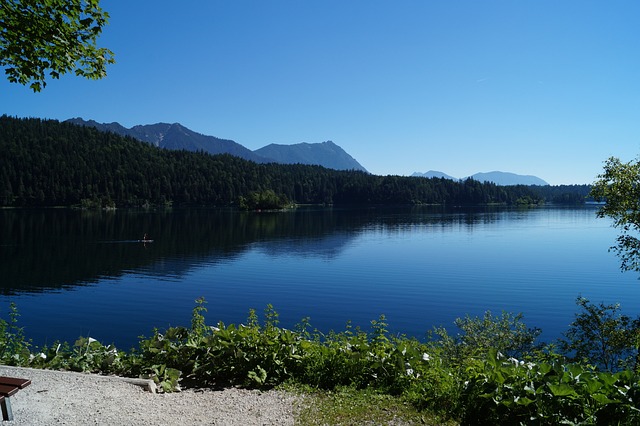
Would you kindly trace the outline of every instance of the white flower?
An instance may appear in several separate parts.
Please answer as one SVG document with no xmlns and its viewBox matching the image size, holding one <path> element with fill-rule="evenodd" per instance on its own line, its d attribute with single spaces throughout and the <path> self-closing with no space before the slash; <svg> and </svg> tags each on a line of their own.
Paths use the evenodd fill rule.
<svg viewBox="0 0 640 426">
<path fill-rule="evenodd" d="M 423 361 L 429 361 L 430 359 L 430 355 L 426 353 L 423 353 L 422 358 Z"/>
<path fill-rule="evenodd" d="M 37 356 L 38 357 L 42 359 L 46 359 L 47 358 L 46 354 L 45 354 L 41 352 L 36 355 L 32 354 L 29 355 L 29 360 L 30 362 L 34 360 Z"/>
<path fill-rule="evenodd" d="M 97 342 L 97 340 L 90 337 L 88 337 L 87 342 L 86 352 L 90 351 L 89 350 L 90 344 L 94 342 Z"/>
<path fill-rule="evenodd" d="M 408 376 L 412 376 L 414 372 L 414 370 L 410 368 L 409 367 L 406 371 L 406 372 Z"/>
</svg>

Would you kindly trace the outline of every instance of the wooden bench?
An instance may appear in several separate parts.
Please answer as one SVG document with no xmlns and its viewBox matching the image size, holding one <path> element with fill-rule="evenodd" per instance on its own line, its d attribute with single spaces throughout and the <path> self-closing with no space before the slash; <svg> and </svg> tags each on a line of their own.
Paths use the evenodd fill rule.
<svg viewBox="0 0 640 426">
<path fill-rule="evenodd" d="M 10 397 L 16 394 L 20 390 L 31 384 L 31 380 L 25 379 L 15 378 L 0 376 L 0 406 L 2 413 L 3 421 L 13 421 L 13 415 L 10 401 Z"/>
</svg>

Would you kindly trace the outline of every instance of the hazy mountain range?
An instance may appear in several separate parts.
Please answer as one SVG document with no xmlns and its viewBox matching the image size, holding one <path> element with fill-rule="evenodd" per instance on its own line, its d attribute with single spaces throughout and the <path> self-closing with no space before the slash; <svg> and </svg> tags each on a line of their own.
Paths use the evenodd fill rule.
<svg viewBox="0 0 640 426">
<path fill-rule="evenodd" d="M 125 136 L 129 136 L 161 148 L 192 151 L 201 151 L 213 154 L 229 154 L 259 163 L 304 164 L 317 165 L 336 170 L 354 170 L 367 171 L 362 165 L 340 147 L 331 141 L 319 143 L 301 143 L 288 145 L 276 144 L 271 144 L 253 151 L 234 141 L 201 134 L 187 128 L 178 123 L 159 123 L 147 125 L 138 125 L 127 128 L 116 122 L 110 123 L 99 123 L 93 120 L 85 120 L 81 118 L 74 118 L 65 121 L 75 124 L 94 127 L 102 131 L 107 131 Z M 494 171 L 486 173 L 477 173 L 469 177 L 479 181 L 490 181 L 500 185 L 549 185 L 545 181 L 535 176 Z M 455 180 L 459 179 L 441 172 L 431 170 L 425 173 L 413 173 L 412 176 L 421 177 L 435 177 Z"/>
<path fill-rule="evenodd" d="M 472 178 L 477 181 L 484 182 L 493 182 L 498 185 L 535 185 L 544 186 L 549 185 L 547 182 L 540 178 L 532 175 L 521 175 L 507 172 L 495 171 L 482 173 L 477 173 L 468 177 Z M 457 180 L 458 179 L 442 172 L 430 170 L 430 171 L 423 173 L 414 172 L 411 176 L 420 177 L 425 177 L 429 178 L 433 177 Z"/>
<path fill-rule="evenodd" d="M 161 148 L 192 151 L 202 151 L 212 154 L 229 154 L 259 163 L 305 164 L 316 165 L 337 170 L 355 170 L 366 171 L 366 169 L 340 147 L 331 141 L 319 143 L 303 143 L 288 145 L 270 144 L 253 152 L 235 141 L 200 134 L 179 124 L 158 123 L 149 125 L 138 125 L 127 128 L 116 122 L 112 123 L 99 123 L 93 120 L 85 120 L 81 118 L 74 118 L 65 121 L 75 124 L 94 127 L 102 131 L 107 131 L 125 136 L 129 136 Z"/>
</svg>

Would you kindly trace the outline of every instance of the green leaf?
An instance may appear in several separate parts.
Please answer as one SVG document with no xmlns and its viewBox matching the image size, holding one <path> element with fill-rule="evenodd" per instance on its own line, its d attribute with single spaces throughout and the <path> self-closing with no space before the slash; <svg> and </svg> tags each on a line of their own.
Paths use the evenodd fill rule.
<svg viewBox="0 0 640 426">
<path fill-rule="evenodd" d="M 591 397 L 594 400 L 598 403 L 602 405 L 604 405 L 612 403 L 619 403 L 619 401 L 612 400 L 607 397 L 606 395 L 599 393 L 595 394 L 592 394 Z"/>
<path fill-rule="evenodd" d="M 603 373 L 598 374 L 598 379 L 603 382 L 606 386 L 611 386 L 613 385 L 617 382 L 618 378 L 614 375 L 610 373 L 603 372 Z"/>
<path fill-rule="evenodd" d="M 567 396 L 578 396 L 573 387 L 564 383 L 557 384 L 547 383 L 549 389 L 553 395 L 558 397 Z"/>
<path fill-rule="evenodd" d="M 267 377 L 267 373 L 262 367 L 258 365 L 257 368 L 257 372 L 255 371 L 250 371 L 248 374 L 248 378 L 254 381 L 258 384 L 261 385 L 265 383 Z"/>
<path fill-rule="evenodd" d="M 598 390 L 602 388 L 603 385 L 602 382 L 592 378 L 588 379 L 590 380 L 585 381 L 585 388 L 588 394 L 595 394 Z"/>
<path fill-rule="evenodd" d="M 570 364 L 566 366 L 567 371 L 573 379 L 578 379 L 580 375 L 584 372 L 584 368 L 581 366 L 577 364 Z"/>
<path fill-rule="evenodd" d="M 526 406 L 534 402 L 536 402 L 535 401 L 526 397 L 516 397 L 514 401 L 515 403 L 519 405 Z"/>
<path fill-rule="evenodd" d="M 545 375 L 549 373 L 553 368 L 551 364 L 545 363 L 541 363 L 537 365 L 539 366 L 538 367 L 540 374 Z"/>
</svg>

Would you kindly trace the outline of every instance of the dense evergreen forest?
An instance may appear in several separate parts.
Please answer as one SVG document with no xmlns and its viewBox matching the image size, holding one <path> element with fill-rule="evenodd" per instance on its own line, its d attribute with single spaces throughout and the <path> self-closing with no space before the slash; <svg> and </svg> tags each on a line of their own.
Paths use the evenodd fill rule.
<svg viewBox="0 0 640 426">
<path fill-rule="evenodd" d="M 498 203 L 510 205 L 536 203 L 557 198 L 576 201 L 583 198 L 581 188 L 506 186 L 478 182 L 471 179 L 460 182 L 445 179 L 392 176 L 379 176 L 357 171 L 338 171 L 310 165 L 258 164 L 229 155 L 219 155 L 160 149 L 143 142 L 90 128 L 52 120 L 12 118 L 5 115 L 0 120 L 0 206 L 131 206 L 176 204 L 189 205 L 237 206 L 249 200 L 277 198 L 280 203 L 291 202 L 302 204 L 440 204 L 460 205 Z"/>
<path fill-rule="evenodd" d="M 593 201 L 593 198 L 589 195 L 591 190 L 591 185 L 584 184 L 582 185 L 578 185 L 534 186 L 530 188 L 539 195 L 538 196 L 548 202 L 563 204 L 580 204 L 586 201 Z"/>
</svg>

